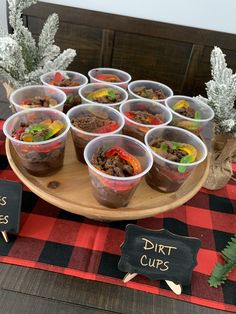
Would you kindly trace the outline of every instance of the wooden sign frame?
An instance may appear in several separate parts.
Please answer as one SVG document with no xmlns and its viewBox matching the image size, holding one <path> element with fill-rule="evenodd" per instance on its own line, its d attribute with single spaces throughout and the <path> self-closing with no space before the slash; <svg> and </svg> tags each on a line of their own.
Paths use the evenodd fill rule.
<svg viewBox="0 0 236 314">
<path fill-rule="evenodd" d="M 189 285 L 191 281 L 192 272 L 197 263 L 196 259 L 201 243 L 200 239 L 182 236 L 174 234 L 165 229 L 157 230 L 152 230 L 140 227 L 140 226 L 130 224 L 126 226 L 126 237 L 124 242 L 121 246 L 122 255 L 118 264 L 118 268 L 122 271 L 127 272 L 127 274 L 122 281 L 127 282 L 132 279 L 138 274 L 144 275 L 145 276 L 152 280 L 165 280 L 169 287 L 177 294 L 181 294 L 182 289 L 182 285 Z"/>
</svg>

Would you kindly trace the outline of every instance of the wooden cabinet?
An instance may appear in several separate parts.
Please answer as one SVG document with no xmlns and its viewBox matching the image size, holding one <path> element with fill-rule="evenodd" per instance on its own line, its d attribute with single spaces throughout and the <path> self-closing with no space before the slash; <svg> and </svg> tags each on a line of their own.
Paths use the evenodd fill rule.
<svg viewBox="0 0 236 314">
<path fill-rule="evenodd" d="M 158 22 L 111 14 L 92 11 L 44 3 L 39 3 L 25 11 L 25 18 L 27 25 L 37 39 L 44 22 L 49 14 L 55 12 L 59 14 L 60 20 L 60 26 L 56 38 L 56 44 L 60 46 L 62 50 L 68 48 L 75 48 L 79 54 L 69 68 L 86 74 L 90 68 L 102 66 L 118 68 L 129 72 L 133 79 L 149 79 L 162 82 L 170 86 L 176 94 L 194 95 L 205 94 L 205 84 L 210 78 L 210 53 L 214 46 L 220 47 L 227 56 L 227 63 L 235 72 L 236 68 L 236 35 Z"/>
</svg>

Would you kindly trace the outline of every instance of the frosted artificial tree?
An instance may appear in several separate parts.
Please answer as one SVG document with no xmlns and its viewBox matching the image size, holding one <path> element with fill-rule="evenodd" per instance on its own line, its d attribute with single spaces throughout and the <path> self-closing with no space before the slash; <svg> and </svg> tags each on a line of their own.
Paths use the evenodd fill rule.
<svg viewBox="0 0 236 314">
<path fill-rule="evenodd" d="M 8 0 L 9 10 L 9 23 L 13 30 L 13 34 L 8 34 L 1 26 L 0 33 L 0 82 L 2 82 L 9 94 L 11 89 L 15 89 L 22 86 L 36 84 L 40 84 L 40 75 L 53 70 L 65 70 L 73 60 L 76 55 L 76 51 L 72 49 L 68 49 L 60 53 L 60 48 L 54 44 L 54 38 L 58 28 L 58 15 L 54 14 L 50 15 L 44 25 L 37 44 L 31 33 L 23 24 L 22 14 L 24 10 L 37 2 L 37 0 Z"/>
<path fill-rule="evenodd" d="M 200 96 L 197 97 L 198 100 L 206 103 L 213 109 L 215 114 L 214 121 L 214 135 L 213 148 L 209 174 L 204 186 L 209 189 L 215 190 L 221 188 L 226 185 L 232 175 L 232 158 L 236 156 L 236 111 L 235 107 L 236 95 L 236 76 L 230 68 L 228 68 L 225 60 L 225 56 L 219 47 L 215 47 L 212 51 L 210 60 L 211 64 L 211 68 L 212 80 L 206 83 L 207 98 Z"/>
</svg>

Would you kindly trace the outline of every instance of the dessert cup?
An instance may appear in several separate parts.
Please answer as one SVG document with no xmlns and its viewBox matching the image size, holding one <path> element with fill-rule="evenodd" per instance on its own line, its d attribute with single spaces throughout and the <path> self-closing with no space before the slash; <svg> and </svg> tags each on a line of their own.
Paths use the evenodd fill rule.
<svg viewBox="0 0 236 314">
<path fill-rule="evenodd" d="M 97 137 L 104 135 L 111 134 L 120 133 L 124 125 L 124 119 L 122 115 L 116 110 L 111 107 L 99 104 L 83 104 L 70 109 L 67 113 L 68 118 L 69 117 L 72 136 L 77 157 L 78 160 L 85 163 L 84 156 L 84 149 L 88 142 Z M 99 133 L 93 132 L 84 131 L 80 128 L 75 127 L 71 121 L 76 118 L 86 113 L 86 112 L 90 112 L 92 114 L 96 114 L 102 116 L 107 115 L 108 118 L 116 123 L 115 130 L 113 126 L 113 131 L 106 130 L 106 128 L 100 128 Z"/>
<path fill-rule="evenodd" d="M 84 157 L 88 166 L 90 178 L 92 186 L 93 194 L 97 201 L 101 204 L 108 207 L 115 208 L 123 207 L 127 206 L 143 176 L 150 170 L 153 162 L 153 158 L 151 153 L 145 145 L 136 139 L 123 135 L 116 134 L 114 135 L 107 135 L 96 138 L 89 142 L 84 151 Z M 101 171 L 91 163 L 94 154 L 101 148 L 107 151 L 109 149 L 115 147 L 120 147 L 137 159 L 141 165 L 142 171 L 138 174 L 128 177 L 118 177 L 109 175 L 106 173 Z"/>
<path fill-rule="evenodd" d="M 80 73 L 72 71 L 58 71 L 56 72 L 60 72 L 63 76 L 75 81 L 80 85 L 76 86 L 69 86 L 65 87 L 59 86 L 55 86 L 55 89 L 56 88 L 63 91 L 67 96 L 65 103 L 64 109 L 64 113 L 65 113 L 71 108 L 81 103 L 81 100 L 78 94 L 79 89 L 84 86 L 88 83 L 88 78 L 84 75 Z M 53 71 L 43 74 L 40 78 L 42 83 L 47 86 L 54 86 L 52 83 L 56 71 Z"/>
<path fill-rule="evenodd" d="M 31 175 L 38 176 L 47 176 L 52 174 L 59 170 L 63 166 L 64 152 L 67 134 L 70 128 L 70 122 L 68 117 L 60 111 L 54 109 L 38 108 L 20 111 L 14 114 L 6 120 L 3 126 L 3 131 L 6 136 L 11 142 L 23 166 Z M 22 123 L 27 124 L 36 124 L 48 119 L 51 119 L 52 121 L 59 120 L 64 124 L 64 128 L 59 133 L 56 137 L 46 140 L 38 142 L 24 142 L 13 137 L 12 134 L 15 130 L 19 129 Z"/>
<path fill-rule="evenodd" d="M 32 99 L 37 96 L 41 97 L 45 97 L 46 96 L 55 99 L 57 103 L 58 104 L 54 106 L 51 108 L 61 111 L 63 111 L 64 104 L 66 100 L 66 96 L 64 92 L 59 90 L 52 86 L 34 85 L 30 86 L 22 87 L 12 92 L 10 96 L 9 100 L 11 104 L 15 108 L 16 112 L 18 112 L 27 109 L 34 109 L 32 108 L 24 108 L 20 103 L 28 99 Z"/>
<path fill-rule="evenodd" d="M 179 95 L 175 95 L 170 97 L 165 100 L 165 103 L 167 107 L 172 113 L 173 119 L 171 123 L 173 125 L 178 127 L 183 128 L 196 134 L 199 135 L 204 126 L 214 118 L 214 112 L 211 107 L 204 103 L 191 97 Z M 181 101 L 182 100 L 183 100 L 188 103 L 190 108 L 194 110 L 195 112 L 199 112 L 200 116 L 199 118 L 195 119 L 187 117 L 175 111 L 173 108 L 177 102 Z"/>
<path fill-rule="evenodd" d="M 159 125 L 166 125 L 170 123 L 172 119 L 172 115 L 170 111 L 163 105 L 153 101 L 145 99 L 133 99 L 129 100 L 121 105 L 119 110 L 124 117 L 125 121 L 125 125 L 123 129 L 123 134 L 133 137 L 143 142 L 144 142 L 144 137 L 147 132 L 154 127 L 157 127 L 157 124 L 149 124 L 139 123 L 128 117 L 127 113 L 131 111 L 145 111 L 151 114 L 155 115 L 157 114 L 161 116 L 162 120 Z"/>
<path fill-rule="evenodd" d="M 207 149 L 205 145 L 199 137 L 188 131 L 177 127 L 171 126 L 161 126 L 151 129 L 145 136 L 145 143 L 150 150 L 153 156 L 153 165 L 151 169 L 146 176 L 146 181 L 150 187 L 156 190 L 163 192 L 168 192 L 168 193 L 177 191 L 180 187 L 185 181 L 191 173 L 200 163 L 204 161 L 207 156 Z M 156 139 L 163 139 L 177 143 L 182 143 L 189 144 L 195 147 L 197 151 L 197 155 L 195 161 L 191 163 L 181 163 L 172 161 L 162 157 L 151 149 L 150 144 Z"/>
<path fill-rule="evenodd" d="M 116 109 L 119 109 L 119 107 L 123 102 L 127 101 L 128 97 L 128 93 L 122 88 L 118 86 L 112 84 L 106 83 L 90 83 L 83 87 L 79 90 L 79 94 L 83 103 L 103 104 L 109 106 L 110 106 Z M 120 95 L 120 101 L 114 102 L 105 103 L 103 102 L 99 102 L 95 100 L 92 100 L 88 99 L 88 95 L 92 93 L 101 90 L 112 90 L 116 92 Z"/>
<path fill-rule="evenodd" d="M 128 89 L 129 96 L 132 100 L 132 98 L 147 99 L 151 100 L 164 104 L 165 99 L 173 95 L 173 93 L 172 89 L 168 86 L 164 84 L 155 81 L 145 80 L 137 80 L 130 83 L 129 82 Z M 165 96 L 163 99 L 151 99 L 146 97 L 142 97 L 137 94 L 134 90 L 137 88 L 142 88 L 140 87 L 145 87 L 145 88 L 154 90 L 155 91 L 159 91 L 159 90 L 163 92 Z"/>
<path fill-rule="evenodd" d="M 88 75 L 90 79 L 90 83 L 99 83 L 108 82 L 112 83 L 112 84 L 123 88 L 126 89 L 128 88 L 128 84 L 131 80 L 131 78 L 130 74 L 124 71 L 118 69 L 110 68 L 93 68 L 95 69 L 91 69 L 88 73 Z M 102 76 L 103 74 L 108 75 L 113 75 L 117 76 L 120 80 L 120 82 L 106 80 L 109 79 L 107 76 L 103 78 Z"/>
</svg>

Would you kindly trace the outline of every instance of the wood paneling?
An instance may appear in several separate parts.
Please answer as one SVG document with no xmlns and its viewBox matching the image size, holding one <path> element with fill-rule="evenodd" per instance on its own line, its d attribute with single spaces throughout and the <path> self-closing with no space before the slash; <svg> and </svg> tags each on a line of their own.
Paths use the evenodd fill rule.
<svg viewBox="0 0 236 314">
<path fill-rule="evenodd" d="M 77 25 L 72 23 L 68 23 L 60 22 L 60 29 L 56 35 L 56 43 L 61 49 L 61 51 L 68 48 L 72 48 L 77 51 L 77 55 L 73 63 L 70 68 L 81 72 L 86 74 L 90 68 L 97 67 L 101 62 L 101 58 L 100 54 L 103 43 L 103 30 L 101 29 L 83 25 Z M 28 16 L 28 26 L 31 31 L 37 39 L 43 26 L 44 20 L 40 18 L 32 17 Z"/>
<path fill-rule="evenodd" d="M 86 74 L 90 68 L 102 66 L 122 69 L 130 73 L 133 79 L 150 79 L 165 83 L 171 87 L 176 94 L 196 95 L 200 94 L 205 95 L 205 83 L 211 78 L 210 67 L 210 53 L 214 46 L 219 46 L 227 56 L 227 63 L 235 72 L 236 66 L 236 35 L 225 33 L 188 27 L 111 14 L 44 3 L 38 3 L 24 12 L 28 26 L 37 38 L 47 16 L 55 11 L 60 17 L 60 27 L 56 37 L 56 44 L 60 46 L 62 50 L 68 48 L 75 48 L 79 54 L 69 68 Z"/>
<path fill-rule="evenodd" d="M 188 62 L 191 51 L 191 45 L 187 43 L 182 43 L 178 45 L 178 42 L 166 39 L 152 37 L 128 33 L 116 32 L 112 62 L 112 66 L 115 68 L 122 68 L 131 74 L 133 79 L 147 79 L 154 80 L 165 83 L 177 92 L 180 92 L 181 85 Z"/>
</svg>

